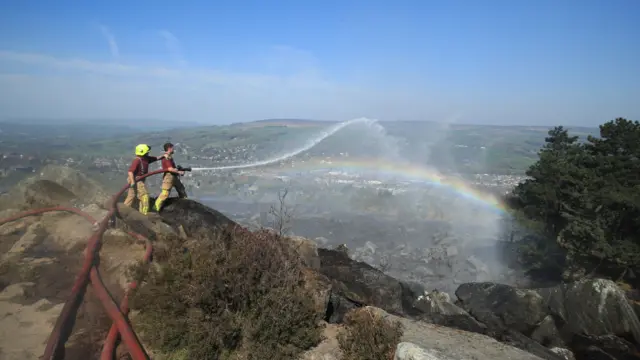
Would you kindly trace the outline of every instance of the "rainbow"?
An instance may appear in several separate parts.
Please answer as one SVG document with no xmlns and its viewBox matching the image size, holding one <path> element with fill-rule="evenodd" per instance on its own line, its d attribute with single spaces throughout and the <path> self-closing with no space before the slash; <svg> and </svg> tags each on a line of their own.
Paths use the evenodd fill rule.
<svg viewBox="0 0 640 360">
<path fill-rule="evenodd" d="M 356 171 L 359 173 L 364 173 L 368 172 L 412 180 L 419 180 L 449 190 L 462 197 L 484 205 L 498 212 L 503 213 L 507 211 L 505 205 L 495 196 L 474 188 L 461 179 L 445 176 L 434 170 L 426 167 L 410 163 L 402 162 L 392 162 L 388 160 L 380 159 L 348 158 L 350 159 L 340 158 L 338 159 L 313 159 L 298 161 L 287 171 L 294 172 L 301 170 L 307 171 L 322 170 L 331 170 Z"/>
</svg>

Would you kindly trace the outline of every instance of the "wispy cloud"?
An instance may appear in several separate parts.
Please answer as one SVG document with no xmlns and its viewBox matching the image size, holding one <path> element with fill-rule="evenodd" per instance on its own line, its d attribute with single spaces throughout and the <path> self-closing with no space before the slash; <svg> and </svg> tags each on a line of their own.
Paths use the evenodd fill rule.
<svg viewBox="0 0 640 360">
<path fill-rule="evenodd" d="M 303 74 L 277 75 L 270 73 L 251 73 L 222 71 L 211 68 L 183 67 L 163 67 L 137 63 L 98 62 L 80 58 L 61 58 L 46 54 L 0 51 L 0 64 L 14 64 L 5 68 L 19 67 L 28 70 L 18 73 L 0 73 L 0 116 L 99 117 L 118 117 L 122 118 L 143 117 L 195 120 L 217 122 L 232 122 L 274 117 L 313 118 L 342 120 L 372 114 L 367 103 L 381 103 L 382 95 L 377 96 L 373 91 L 346 84 L 341 84 L 315 75 Z"/>
<path fill-rule="evenodd" d="M 136 72 L 136 67 L 128 65 L 118 64 L 111 62 L 95 62 L 79 58 L 59 58 L 46 54 L 17 52 L 11 51 L 4 51 L 0 50 L 0 60 L 34 66 L 58 70 L 66 70 L 88 72 L 98 73 L 107 75 L 130 74 Z"/>
<path fill-rule="evenodd" d="M 104 37 L 107 42 L 108 43 L 111 54 L 114 59 L 114 60 L 118 61 L 120 56 L 120 53 L 117 41 L 116 41 L 115 37 L 108 27 L 107 27 L 103 25 L 98 25 L 100 31 Z"/>
<path fill-rule="evenodd" d="M 171 32 L 166 30 L 159 31 L 160 36 L 164 39 L 165 45 L 173 59 L 178 64 L 182 66 L 187 64 L 183 56 L 182 48 L 180 40 Z"/>
<path fill-rule="evenodd" d="M 183 65 L 160 66 L 137 62 L 94 61 L 82 58 L 66 58 L 45 54 L 0 50 L 0 81 L 0 116 L 74 117 L 87 118 L 105 117 L 124 118 L 144 117 L 149 118 L 194 120 L 215 123 L 245 121 L 266 118 L 308 118 L 342 120 L 364 116 L 386 119 L 409 118 L 431 119 L 448 113 L 449 104 L 435 100 L 425 105 L 425 99 L 433 98 L 433 94 L 383 89 L 376 89 L 335 81 L 323 75 L 312 54 L 287 47 L 274 48 L 277 59 L 292 66 L 293 71 L 237 72 Z M 12 72 L 5 69 L 22 69 Z M 268 56 L 275 54 L 270 50 Z"/>
<path fill-rule="evenodd" d="M 165 81 L 176 81 L 205 84 L 211 84 L 259 88 L 268 88 L 274 86 L 315 89 L 328 88 L 333 85 L 327 81 L 319 78 L 300 75 L 280 76 L 268 74 L 223 72 L 215 69 L 203 68 L 184 68 L 153 66 L 142 64 L 129 64 L 91 61 L 79 58 L 60 58 L 45 54 L 4 51 L 0 50 L 0 60 L 30 65 L 52 70 L 64 70 L 68 73 L 79 72 L 107 76 L 115 78 L 136 79 L 153 79 Z"/>
</svg>

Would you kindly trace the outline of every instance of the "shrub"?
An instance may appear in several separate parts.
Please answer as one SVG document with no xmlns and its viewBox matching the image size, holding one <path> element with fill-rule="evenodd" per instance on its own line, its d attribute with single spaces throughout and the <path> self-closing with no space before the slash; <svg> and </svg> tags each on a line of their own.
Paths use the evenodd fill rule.
<svg viewBox="0 0 640 360">
<path fill-rule="evenodd" d="M 174 239 L 156 257 L 157 267 L 150 267 L 146 280 L 132 298 L 132 307 L 139 311 L 135 325 L 144 340 L 166 354 L 178 354 L 189 359 L 295 359 L 299 353 L 317 344 L 321 339 L 320 316 L 314 306 L 313 295 L 304 288 L 303 266 L 299 257 L 287 242 L 275 235 L 266 232 L 250 233 L 233 231 L 215 238 L 187 243 Z M 133 272 L 139 274 L 145 269 L 137 268 Z"/>
<path fill-rule="evenodd" d="M 402 325 L 398 322 L 392 322 L 371 311 L 366 308 L 360 308 L 349 311 L 345 317 L 345 329 L 340 332 L 338 336 L 339 345 L 344 355 L 344 359 L 357 360 L 390 360 L 394 357 L 396 347 L 403 333 Z"/>
</svg>

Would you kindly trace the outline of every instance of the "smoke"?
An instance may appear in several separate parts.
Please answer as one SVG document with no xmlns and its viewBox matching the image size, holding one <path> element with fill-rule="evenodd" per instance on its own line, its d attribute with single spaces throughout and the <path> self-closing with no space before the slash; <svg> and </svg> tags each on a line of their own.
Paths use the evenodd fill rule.
<svg viewBox="0 0 640 360">
<path fill-rule="evenodd" d="M 321 246 L 333 246 L 344 243 L 350 248 L 352 257 L 378 267 L 384 261 L 388 274 L 404 280 L 418 282 L 430 288 L 453 292 L 459 283 L 475 281 L 493 281 L 513 284 L 500 254 L 501 214 L 483 204 L 472 201 L 442 187 L 422 182 L 412 183 L 405 177 L 376 170 L 364 172 L 360 169 L 339 168 L 313 169 L 298 167 L 293 163 L 284 168 L 269 166 L 299 156 L 319 157 L 336 159 L 342 156 L 353 159 L 362 158 L 378 158 L 386 162 L 407 162 L 411 159 L 422 158 L 422 167 L 436 167 L 429 160 L 444 152 L 436 135 L 448 133 L 449 127 L 434 124 L 432 129 L 423 129 L 429 136 L 423 136 L 419 133 L 401 133 L 411 128 L 391 123 L 388 130 L 375 120 L 361 118 L 337 124 L 306 140 L 292 150 L 253 163 L 193 169 L 232 173 L 241 169 L 244 177 L 254 176 L 260 178 L 239 194 L 247 204 L 245 211 L 235 198 L 225 203 L 217 198 L 215 206 L 219 208 L 233 202 L 233 211 L 240 221 L 252 226 L 271 226 L 264 219 L 264 203 L 257 211 L 255 203 L 274 202 L 277 191 L 286 187 L 289 191 L 286 203 L 295 209 L 292 227 L 294 234 L 317 239 Z M 428 151 L 425 157 L 416 156 L 416 148 Z M 283 180 L 274 182 L 274 175 Z"/>
</svg>

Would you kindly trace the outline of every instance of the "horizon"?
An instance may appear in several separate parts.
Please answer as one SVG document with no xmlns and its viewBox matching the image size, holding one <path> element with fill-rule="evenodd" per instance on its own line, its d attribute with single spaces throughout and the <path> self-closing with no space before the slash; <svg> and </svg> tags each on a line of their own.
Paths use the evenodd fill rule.
<svg viewBox="0 0 640 360">
<path fill-rule="evenodd" d="M 171 120 L 155 119 L 130 119 L 124 118 L 120 119 L 98 118 L 87 119 L 71 118 L 9 118 L 7 119 L 0 119 L 0 124 L 37 125 L 78 125 L 89 126 L 96 121 L 107 121 L 111 123 L 103 124 L 103 126 L 122 126 L 121 122 L 141 121 L 161 124 L 164 129 L 169 122 L 178 125 L 182 128 L 196 128 L 214 126 L 218 126 L 222 127 L 229 126 L 255 124 L 255 123 L 296 122 L 328 123 L 333 124 L 344 122 L 339 120 L 305 119 L 293 118 L 271 118 L 245 121 L 230 123 L 212 124 L 195 122 L 175 122 Z M 540 128 L 551 129 L 557 126 L 562 126 L 568 129 L 597 129 L 602 124 L 592 125 L 568 125 L 556 124 L 552 125 L 538 124 L 503 124 L 481 123 L 452 123 L 424 120 L 378 120 L 377 122 L 384 123 L 427 123 L 441 125 L 448 125 L 454 128 L 467 126 L 484 127 L 505 127 L 528 128 Z M 136 126 L 130 124 L 128 125 L 135 128 Z M 143 127 L 147 125 L 139 125 Z"/>
<path fill-rule="evenodd" d="M 640 120 L 639 87 L 640 71 L 634 61 L 640 53 L 636 35 L 640 33 L 640 2 L 629 0 L 600 1 L 588 0 L 571 4 L 541 0 L 531 4 L 494 0 L 490 6 L 458 0 L 444 3 L 409 1 L 394 5 L 380 1 L 305 3 L 209 3 L 199 0 L 180 7 L 142 1 L 134 5 L 117 0 L 107 4 L 62 2 L 33 4 L 17 2 L 5 6 L 0 25 L 0 118 L 72 119 L 156 119 L 177 124 L 226 125 L 272 119 L 327 119 L 319 121 L 342 121 L 362 117 L 388 121 L 423 121 L 463 125 L 565 127 L 593 127 L 618 117 Z"/>
</svg>

